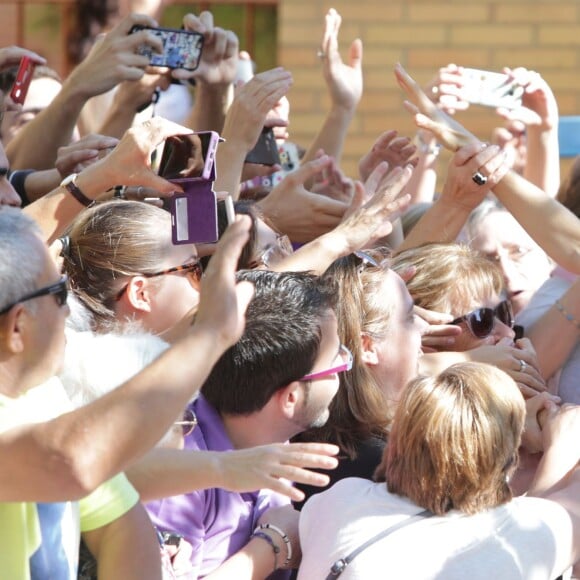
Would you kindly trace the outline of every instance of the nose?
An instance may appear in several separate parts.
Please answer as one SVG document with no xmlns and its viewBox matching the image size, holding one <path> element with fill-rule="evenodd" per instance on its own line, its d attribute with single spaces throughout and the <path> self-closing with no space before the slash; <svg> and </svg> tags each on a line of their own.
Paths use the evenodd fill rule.
<svg viewBox="0 0 580 580">
<path fill-rule="evenodd" d="M 8 180 L 5 177 L 0 179 L 0 205 L 7 205 L 16 207 L 20 207 L 22 203 L 21 199 Z"/>
<path fill-rule="evenodd" d="M 502 271 L 505 283 L 506 288 L 509 290 L 519 290 L 517 282 L 518 278 L 520 278 L 520 273 L 515 263 L 510 258 L 507 253 L 503 253 L 498 256 L 498 262 Z"/>
<path fill-rule="evenodd" d="M 503 338 L 508 338 L 513 341 L 515 338 L 515 331 L 509 326 L 500 321 L 498 318 L 495 318 L 495 322 L 493 332 L 494 336 L 499 340 Z"/>
</svg>

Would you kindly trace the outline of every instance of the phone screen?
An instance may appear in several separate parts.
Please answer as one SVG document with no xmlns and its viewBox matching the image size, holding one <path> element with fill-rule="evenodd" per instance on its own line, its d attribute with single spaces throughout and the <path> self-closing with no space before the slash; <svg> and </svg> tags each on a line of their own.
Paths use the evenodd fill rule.
<svg viewBox="0 0 580 580">
<path fill-rule="evenodd" d="M 159 175 L 167 179 L 188 178 L 203 177 L 208 160 L 208 155 L 212 139 L 212 132 L 206 132 L 180 136 L 173 136 L 166 139 L 161 160 L 159 166 Z"/>
<path fill-rule="evenodd" d="M 523 92 L 523 88 L 507 75 L 502 73 L 466 68 L 464 74 L 466 81 L 463 91 L 465 100 L 471 103 L 494 108 L 502 107 L 511 109 L 521 106 Z"/>
<path fill-rule="evenodd" d="M 192 71 L 198 68 L 201 56 L 203 44 L 203 35 L 198 33 L 184 30 L 156 28 L 146 28 L 161 39 L 163 46 L 163 54 L 159 54 L 153 50 L 153 48 L 144 44 L 138 47 L 137 53 L 149 58 L 151 66 L 167 67 L 172 69 L 179 68 Z M 141 30 L 145 27 L 136 26 L 131 29 L 131 33 Z"/>
</svg>

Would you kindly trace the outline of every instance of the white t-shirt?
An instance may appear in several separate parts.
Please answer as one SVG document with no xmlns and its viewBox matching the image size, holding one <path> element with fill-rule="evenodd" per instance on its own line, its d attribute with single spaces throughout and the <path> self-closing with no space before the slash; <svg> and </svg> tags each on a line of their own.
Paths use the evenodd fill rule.
<svg viewBox="0 0 580 580">
<path fill-rule="evenodd" d="M 472 516 L 467 516 L 455 511 L 443 517 L 434 516 L 417 521 L 376 542 L 358 555 L 340 576 L 340 580 L 405 579 L 420 580 L 433 579 L 458 580 L 553 580 L 569 567 L 572 547 L 572 529 L 569 514 L 555 502 L 534 498 L 520 497 L 503 506 Z M 388 493 L 385 483 L 374 483 L 360 478 L 347 478 L 337 483 L 329 490 L 311 497 L 306 503 L 301 513 L 299 528 L 303 555 L 298 580 L 314 580 L 325 579 L 333 563 L 344 557 L 381 531 L 423 510 L 407 499 Z"/>
<path fill-rule="evenodd" d="M 526 308 L 516 316 L 516 322 L 527 328 L 534 323 L 553 305 L 556 300 L 564 295 L 571 285 L 572 281 L 553 274 L 537 291 Z M 577 341 L 568 358 L 562 366 L 557 391 L 563 402 L 580 404 L 580 341 Z M 567 324 L 572 323 L 563 321 Z"/>
</svg>

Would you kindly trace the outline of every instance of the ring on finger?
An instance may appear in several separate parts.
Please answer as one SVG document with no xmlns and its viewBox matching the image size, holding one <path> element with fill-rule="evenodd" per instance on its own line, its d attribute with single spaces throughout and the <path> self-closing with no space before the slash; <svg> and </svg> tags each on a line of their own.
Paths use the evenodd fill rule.
<svg viewBox="0 0 580 580">
<path fill-rule="evenodd" d="M 525 372 L 525 371 L 527 367 L 527 363 L 522 359 L 520 359 L 519 362 L 520 367 L 519 368 L 519 372 Z"/>
<path fill-rule="evenodd" d="M 472 176 L 472 178 L 473 182 L 479 186 L 482 186 L 486 184 L 488 179 L 484 174 L 479 171 L 476 171 Z"/>
<path fill-rule="evenodd" d="M 318 49 L 316 57 L 322 60 L 325 59 L 327 55 L 326 54 L 322 49 Z"/>
</svg>

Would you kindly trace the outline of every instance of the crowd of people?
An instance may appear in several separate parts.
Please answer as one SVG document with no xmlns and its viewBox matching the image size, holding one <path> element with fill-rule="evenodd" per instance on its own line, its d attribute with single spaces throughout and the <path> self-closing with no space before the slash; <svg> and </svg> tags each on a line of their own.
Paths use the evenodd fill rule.
<svg viewBox="0 0 580 580">
<path fill-rule="evenodd" d="M 425 88 L 400 65 L 392 65 L 402 92 L 401 115 L 413 115 L 418 133 L 409 137 L 385 127 L 360 160 L 356 177 L 340 169 L 344 140 L 363 94 L 363 41 L 354 39 L 344 62 L 339 49 L 340 14 L 331 8 L 325 16 L 317 54 L 331 106 L 312 143 L 291 143 L 291 72 L 280 67 L 239 80 L 251 61 L 233 32 L 219 27 L 210 12 L 185 15 L 182 29 L 203 35 L 201 58 L 196 70 L 151 68 L 147 54 L 164 52 L 156 29 L 164 0 L 146 3 L 149 14 L 109 14 L 101 35 L 82 44 L 85 55 L 63 80 L 43 57 L 23 47 L 0 47 L 0 510 L 0 577 L 11 580 L 88 579 L 363 578 L 550 580 L 580 577 L 580 158 L 567 178 L 560 179 L 557 100 L 541 74 L 521 68 L 504 70 L 506 80 L 521 89 L 521 105 L 498 111 L 498 126 L 477 137 L 461 124 L 461 111 L 469 107 L 466 68 L 444 65 Z M 166 180 L 157 171 L 162 144 L 169 138 L 194 132 L 213 131 L 222 138 L 215 153 L 216 243 L 175 243 L 173 210 L 185 184 Z M 26 101 L 16 104 L 9 94 L 23 56 L 37 64 Z M 266 129 L 272 129 L 281 163 L 265 164 L 246 161 Z M 441 147 L 452 152 L 447 168 L 439 165 Z"/>
</svg>

